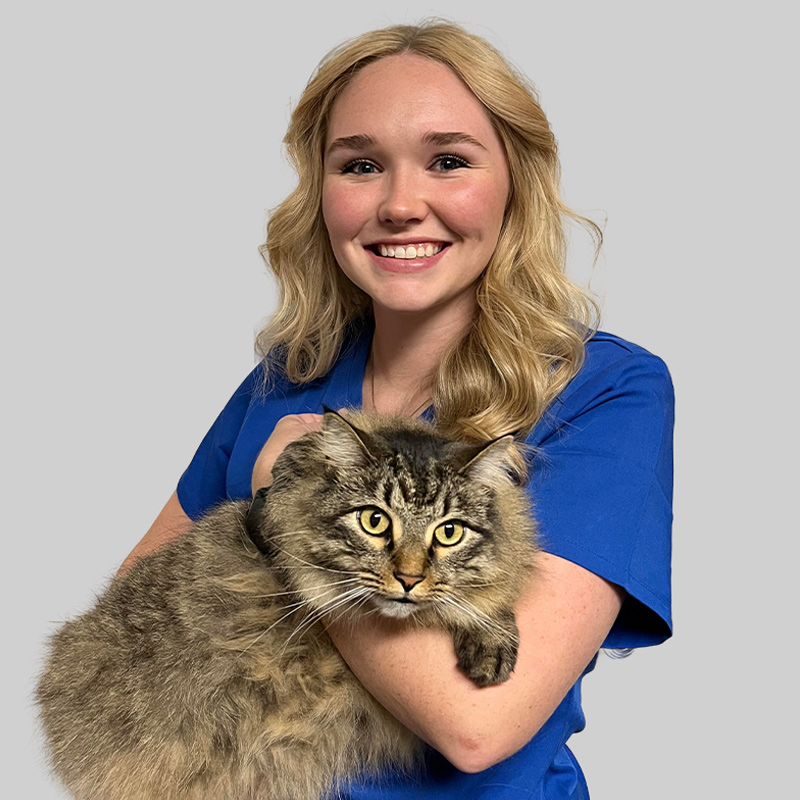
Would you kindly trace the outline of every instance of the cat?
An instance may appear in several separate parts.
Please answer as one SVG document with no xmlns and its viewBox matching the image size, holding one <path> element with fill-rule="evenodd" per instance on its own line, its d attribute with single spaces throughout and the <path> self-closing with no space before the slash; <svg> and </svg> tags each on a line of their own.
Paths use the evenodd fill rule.
<svg viewBox="0 0 800 800">
<path fill-rule="evenodd" d="M 391 768 L 414 771 L 424 745 L 373 699 L 350 671 L 325 631 L 325 617 L 351 620 L 373 613 L 449 630 L 461 670 L 480 686 L 504 682 L 514 669 L 518 638 L 513 605 L 536 562 L 536 530 L 524 485 L 525 463 L 511 435 L 482 446 L 447 440 L 427 423 L 372 414 L 325 412 L 321 431 L 309 433 L 287 446 L 273 467 L 273 484 L 253 501 L 229 501 L 217 506 L 182 535 L 115 578 L 90 611 L 55 632 L 35 695 L 52 769 L 78 800 L 318 800 L 357 777 Z"/>
</svg>

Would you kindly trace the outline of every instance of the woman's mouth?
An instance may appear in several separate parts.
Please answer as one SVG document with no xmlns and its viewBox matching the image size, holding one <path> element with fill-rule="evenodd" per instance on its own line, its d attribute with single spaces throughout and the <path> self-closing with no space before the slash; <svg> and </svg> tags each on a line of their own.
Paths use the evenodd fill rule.
<svg viewBox="0 0 800 800">
<path fill-rule="evenodd" d="M 431 257 L 439 253 L 445 245 L 442 243 L 432 243 L 428 243 L 397 245 L 380 244 L 373 245 L 371 249 L 379 256 L 397 259 L 407 259 L 426 258 Z"/>
<path fill-rule="evenodd" d="M 379 243 L 367 246 L 366 250 L 372 257 L 376 266 L 384 272 L 402 274 L 410 274 L 426 271 L 436 265 L 449 247 L 450 242 L 424 242 L 415 244 L 401 244 Z"/>
</svg>

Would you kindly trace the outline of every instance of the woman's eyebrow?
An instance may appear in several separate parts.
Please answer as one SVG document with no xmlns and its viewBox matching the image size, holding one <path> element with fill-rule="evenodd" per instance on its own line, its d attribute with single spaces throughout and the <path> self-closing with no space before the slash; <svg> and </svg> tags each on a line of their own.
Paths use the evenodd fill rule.
<svg viewBox="0 0 800 800">
<path fill-rule="evenodd" d="M 485 150 L 487 149 L 482 143 L 469 134 L 462 132 L 442 132 L 432 131 L 425 134 L 422 138 L 423 143 L 442 147 L 457 144 L 471 144 Z M 357 134 L 349 136 L 341 137 L 334 140 L 327 149 L 327 156 L 339 149 L 359 150 L 374 145 L 375 141 L 372 137 L 366 134 Z"/>
<path fill-rule="evenodd" d="M 354 134 L 356 135 L 342 137 L 338 138 L 331 143 L 328 148 L 327 153 L 329 155 L 337 149 L 362 149 L 374 144 L 375 140 L 371 137 L 365 134 Z"/>
<path fill-rule="evenodd" d="M 471 144 L 479 147 L 485 150 L 487 149 L 482 143 L 469 134 L 462 132 L 429 132 L 423 136 L 423 142 L 439 146 L 446 146 L 454 144 Z"/>
</svg>

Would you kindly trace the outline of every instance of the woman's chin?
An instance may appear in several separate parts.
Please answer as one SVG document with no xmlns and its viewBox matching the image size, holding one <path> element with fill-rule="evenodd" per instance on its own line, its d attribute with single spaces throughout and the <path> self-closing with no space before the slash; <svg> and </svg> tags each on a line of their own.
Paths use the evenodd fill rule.
<svg viewBox="0 0 800 800">
<path fill-rule="evenodd" d="M 429 287 L 419 287 L 415 292 L 411 286 L 399 287 L 394 291 L 384 292 L 377 292 L 371 296 L 376 316 L 382 314 L 411 315 L 423 315 L 456 314 L 460 318 L 464 318 L 475 306 L 475 287 L 468 287 L 455 294 L 448 293 L 444 294 L 431 292 Z"/>
</svg>

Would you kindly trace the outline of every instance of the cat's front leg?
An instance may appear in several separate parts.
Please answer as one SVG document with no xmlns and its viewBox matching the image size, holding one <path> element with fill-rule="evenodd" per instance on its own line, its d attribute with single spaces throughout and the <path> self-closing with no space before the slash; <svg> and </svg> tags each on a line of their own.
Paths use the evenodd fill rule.
<svg viewBox="0 0 800 800">
<path fill-rule="evenodd" d="M 481 626 L 458 627 L 453 629 L 452 634 L 455 651 L 458 658 L 458 666 L 473 682 L 482 687 L 505 682 L 510 676 L 516 663 L 519 639 L 518 629 L 513 611 L 507 610 L 493 616 L 491 623 Z"/>
</svg>

